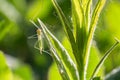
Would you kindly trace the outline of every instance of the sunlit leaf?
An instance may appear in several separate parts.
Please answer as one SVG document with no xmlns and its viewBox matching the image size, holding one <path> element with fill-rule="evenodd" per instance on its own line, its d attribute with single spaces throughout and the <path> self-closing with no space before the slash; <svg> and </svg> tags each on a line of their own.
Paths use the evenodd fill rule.
<svg viewBox="0 0 120 80">
<path fill-rule="evenodd" d="M 111 3 L 107 6 L 107 9 L 105 17 L 106 23 L 108 27 L 108 30 L 112 33 L 110 34 L 120 39 L 120 27 L 119 29 L 120 23 L 119 25 L 120 19 L 120 15 L 119 17 L 120 11 L 120 6 L 119 2 L 116 1 Z"/>
<path fill-rule="evenodd" d="M 31 68 L 27 65 L 23 65 L 25 66 L 20 66 L 14 70 L 14 72 L 15 76 L 16 76 L 23 80 L 33 80 L 33 74 Z"/>
<path fill-rule="evenodd" d="M 62 79 L 57 68 L 57 66 L 54 62 L 49 69 L 48 76 L 48 80 L 57 80 L 55 79 L 59 80 L 63 80 Z"/>
<path fill-rule="evenodd" d="M 92 42 L 92 41 L 96 27 L 96 25 L 98 21 L 100 14 L 105 4 L 106 0 L 98 0 L 97 4 L 96 5 L 94 10 L 93 11 L 91 20 L 90 24 L 90 28 L 89 31 L 86 45 L 85 50 L 85 56 L 84 60 L 85 66 L 85 70 L 87 70 L 88 62 L 89 61 L 90 49 Z"/>
<path fill-rule="evenodd" d="M 115 48 L 119 43 L 120 41 L 118 40 L 117 39 L 115 44 L 114 42 L 114 45 L 106 52 L 97 65 L 94 69 L 94 70 L 90 79 L 94 78 L 100 69 L 104 62 L 108 57 L 110 54 Z"/>
<path fill-rule="evenodd" d="M 77 52 L 76 47 L 74 36 L 72 31 L 71 26 L 65 16 L 63 12 L 59 6 L 56 0 L 52 0 L 52 2 L 56 10 L 57 11 L 63 26 L 64 26 L 66 32 L 68 36 L 68 38 L 71 44 L 71 46 L 73 50 L 74 55 L 76 55 L 77 57 L 76 50 Z"/>
<path fill-rule="evenodd" d="M 43 26 L 47 33 L 46 33 L 49 37 L 50 41 L 51 39 L 52 45 L 54 45 L 57 52 L 58 50 L 58 52 L 61 56 L 61 58 L 63 61 L 65 65 L 68 69 L 71 74 L 71 75 L 73 78 L 74 79 L 79 80 L 78 71 L 75 64 L 71 58 L 69 54 L 62 44 L 58 41 L 60 40 L 57 40 L 57 39 L 47 28 L 40 20 L 38 20 L 41 25 L 42 26 Z"/>
<path fill-rule="evenodd" d="M 87 80 L 89 80 L 92 74 L 92 73 L 94 70 L 96 66 L 100 59 L 100 55 L 99 52 L 96 47 L 92 45 L 91 50 L 90 59 L 89 60 L 87 72 Z M 101 76 L 103 75 L 103 70 L 102 67 L 100 71 L 99 69 L 99 74 L 96 75 Z"/>
<path fill-rule="evenodd" d="M 13 80 L 13 76 L 11 71 L 6 63 L 5 56 L 4 58 L 4 54 L 1 50 L 0 52 L 0 80 Z"/>
<path fill-rule="evenodd" d="M 61 75 L 62 79 L 69 80 L 70 79 L 67 72 L 66 71 L 66 70 L 60 57 L 52 44 L 52 42 L 50 40 L 49 35 L 48 37 L 47 32 L 43 23 L 38 19 L 38 21 L 41 27 L 41 29 L 43 33 L 44 37 L 45 37 L 51 52 L 50 56 L 51 55 L 52 56 L 58 67 L 59 72 Z M 39 29 L 40 29 L 32 20 L 31 22 Z"/>
</svg>

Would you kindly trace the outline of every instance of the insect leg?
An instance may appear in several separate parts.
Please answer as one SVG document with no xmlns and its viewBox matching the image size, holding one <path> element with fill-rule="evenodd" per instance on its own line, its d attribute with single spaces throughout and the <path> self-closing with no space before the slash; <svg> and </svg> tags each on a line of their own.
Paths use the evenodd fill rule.
<svg viewBox="0 0 120 80">
<path fill-rule="evenodd" d="M 46 51 L 41 48 L 40 49 L 40 45 L 38 48 L 37 44 L 39 44 L 39 40 L 38 42 L 37 40 L 34 46 L 35 49 L 40 50 L 41 55 L 42 53 L 46 53 L 50 55 L 51 57 L 52 55 L 48 52 Z"/>
<path fill-rule="evenodd" d="M 28 39 L 37 38 L 37 34 L 34 35 L 30 36 L 29 35 Z"/>
<path fill-rule="evenodd" d="M 34 43 L 34 48 L 40 50 L 39 46 L 38 48 L 37 45 L 39 41 L 36 41 L 35 45 Z"/>
</svg>

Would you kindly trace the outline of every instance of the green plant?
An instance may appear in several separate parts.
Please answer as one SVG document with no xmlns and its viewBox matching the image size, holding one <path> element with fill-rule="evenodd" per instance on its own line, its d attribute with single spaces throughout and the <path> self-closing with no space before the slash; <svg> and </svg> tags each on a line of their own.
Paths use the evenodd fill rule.
<svg viewBox="0 0 120 80">
<path fill-rule="evenodd" d="M 69 53 L 59 40 L 51 33 L 40 19 L 38 19 L 39 24 L 40 22 L 41 30 L 48 44 L 49 48 L 51 52 L 51 54 L 50 54 L 53 58 L 57 65 L 60 73 L 63 80 L 100 80 L 100 77 L 97 76 L 97 74 L 99 71 L 101 67 L 101 66 L 114 48 L 118 45 L 119 41 L 119 40 L 116 39 L 116 43 L 109 49 L 101 59 L 100 61 L 95 68 L 91 76 L 87 79 L 86 74 L 90 72 L 87 72 L 89 60 L 90 50 L 94 34 L 97 22 L 98 22 L 99 16 L 105 4 L 106 0 L 98 0 L 96 4 L 94 10 L 92 7 L 92 0 L 71 0 L 71 8 L 72 13 L 71 17 L 72 19 L 70 23 L 69 21 L 66 17 L 56 1 L 57 0 L 52 0 L 52 2 L 59 16 L 66 33 L 67 34 L 67 38 L 70 43 L 72 52 L 74 56 L 75 60 L 74 62 Z M 32 23 L 40 29 L 33 21 Z"/>
<path fill-rule="evenodd" d="M 2 51 L 0 51 L 0 64 L 1 62 L 0 67 L 0 79 L 3 80 L 13 80 L 13 76 L 11 71 L 9 67 L 7 66 L 6 61 L 4 55 Z"/>
<path fill-rule="evenodd" d="M 21 64 L 21 63 L 19 60 L 18 62 L 17 59 L 12 59 L 14 60 L 16 60 L 16 63 L 15 61 L 14 63 L 10 62 L 12 63 L 8 62 L 13 60 L 11 59 L 13 58 L 9 58 L 8 60 L 5 60 L 9 57 L 6 57 L 4 53 L 0 50 L 0 80 L 34 80 L 32 73 L 32 71 L 29 65 L 25 64 Z M 10 65 L 14 64 L 14 68 L 13 68 L 9 66 L 8 67 L 8 63 L 12 64 Z M 24 75 L 23 73 L 24 71 Z"/>
</svg>

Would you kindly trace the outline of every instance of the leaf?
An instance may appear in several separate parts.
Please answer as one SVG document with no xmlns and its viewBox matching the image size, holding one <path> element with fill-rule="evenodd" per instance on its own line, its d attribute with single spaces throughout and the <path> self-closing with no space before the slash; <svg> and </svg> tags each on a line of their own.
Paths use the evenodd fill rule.
<svg viewBox="0 0 120 80">
<path fill-rule="evenodd" d="M 100 77 L 96 77 L 91 80 L 101 80 Z"/>
<path fill-rule="evenodd" d="M 58 39 L 57 41 L 57 39 L 46 27 L 38 18 L 39 24 L 40 22 L 41 27 L 45 27 L 43 28 L 45 29 L 47 33 L 46 33 L 51 41 L 52 45 L 54 45 L 54 46 L 56 50 L 57 52 L 58 50 L 59 55 L 60 53 L 61 58 L 63 61 L 65 65 L 68 69 L 71 74 L 72 78 L 76 80 L 79 80 L 78 71 L 75 64 L 67 51 L 64 47 L 59 41 Z"/>
<path fill-rule="evenodd" d="M 81 54 L 79 54 L 79 52 L 78 45 L 80 45 L 76 43 L 75 40 L 72 30 L 71 29 L 72 24 L 71 26 L 70 23 L 69 23 L 61 9 L 57 3 L 56 0 L 52 0 L 52 2 L 55 8 L 56 8 L 56 12 L 57 11 L 63 26 L 64 26 L 66 32 L 71 45 L 73 53 L 75 57 L 77 64 L 78 72 L 80 72 L 80 73 L 84 71 L 82 71 L 83 69 L 83 60 L 81 56 Z M 81 12 L 81 8 L 82 8 L 80 4 L 79 4 L 79 1 L 77 0 L 78 2 L 78 3 L 77 3 L 74 5 L 78 4 L 78 5 L 75 9 L 74 7 L 74 11 L 77 7 L 79 9 L 80 6 L 80 11 L 77 12 Z M 83 18 L 83 13 L 82 15 L 78 13 L 77 14 L 81 15 L 82 20 Z M 83 37 L 84 30 L 82 33 L 82 37 Z M 83 31 L 84 29 L 84 27 L 82 23 L 83 28 L 82 26 Z M 81 41 L 78 39 L 75 39 L 80 41 L 77 42 L 79 42 Z M 79 35 L 79 33 L 75 34 L 77 35 L 78 34 Z M 79 37 L 78 35 L 77 38 L 79 38 Z M 83 38 L 80 37 L 82 40 Z M 75 3 L 76 0 L 74 0 Z M 80 29 L 80 26 L 79 27 Z"/>
<path fill-rule="evenodd" d="M 86 27 L 87 31 L 86 29 L 87 33 L 88 34 L 90 26 L 91 18 L 91 10 L 92 4 L 92 0 L 86 0 L 85 4 L 86 4 L 85 8 L 85 12 L 84 10 L 85 14 L 86 18 L 85 16 L 86 20 Z"/>
<path fill-rule="evenodd" d="M 79 25 L 80 28 L 83 27 L 84 19 L 84 13 L 81 3 L 81 1 L 77 0 L 71 0 L 72 6 L 72 8 L 74 12 L 71 13 L 75 16 L 76 16 L 75 19 L 79 21 L 80 27 Z"/>
<path fill-rule="evenodd" d="M 75 57 L 75 58 L 77 62 L 78 67 L 79 75 L 81 79 L 82 79 L 84 75 L 83 71 L 84 73 L 83 69 L 84 71 L 83 54 L 84 48 L 86 36 L 85 22 L 84 11 L 82 6 L 81 1 L 77 0 L 71 0 L 72 6 L 72 15 L 73 23 L 74 33 L 76 41 L 76 47 L 75 47 L 77 50 L 75 54 L 74 53 Z"/>
<path fill-rule="evenodd" d="M 85 42 L 86 36 L 86 31 L 85 22 L 84 11 L 82 6 L 81 1 L 77 0 L 73 0 L 71 1 L 72 5 L 72 14 L 73 24 L 74 32 L 76 39 L 76 44 L 78 48 L 79 52 L 77 55 L 78 55 L 78 56 L 81 60 L 79 61 L 83 61 L 82 60 L 81 54 L 82 55 Z M 82 63 L 81 64 L 82 66 Z"/>
<path fill-rule="evenodd" d="M 45 29 L 43 23 L 41 25 L 41 23 L 38 19 L 39 23 L 40 23 L 43 34 L 48 44 L 49 48 L 51 52 L 50 56 L 51 55 L 52 56 L 58 67 L 59 73 L 60 73 L 63 80 L 70 80 L 70 79 L 63 64 L 60 57 L 59 56 L 57 52 L 52 44 L 52 43 L 49 38 Z M 33 21 L 31 21 L 33 24 L 39 28 Z"/>
<path fill-rule="evenodd" d="M 120 19 L 120 15 L 119 17 L 120 11 L 120 5 L 118 1 L 114 1 L 110 3 L 107 7 L 106 15 L 103 17 L 105 17 L 105 21 L 107 26 L 107 28 L 109 31 L 111 35 L 117 37 L 119 40 L 120 38 L 120 27 L 119 29 L 120 23 L 119 25 Z M 111 34 L 111 33 L 112 33 L 113 34 Z"/>
<path fill-rule="evenodd" d="M 26 65 L 22 65 L 24 66 L 20 66 L 15 69 L 14 70 L 15 77 L 16 76 L 20 77 L 22 80 L 33 80 L 32 72 L 30 66 Z M 23 75 L 23 73 L 24 73 L 24 74 Z"/>
<path fill-rule="evenodd" d="M 78 66 L 79 72 L 84 72 L 79 70 L 84 70 L 82 69 L 83 63 L 83 59 L 81 55 L 83 51 L 83 45 L 82 47 L 83 43 L 83 39 L 82 36 L 83 38 L 82 29 L 80 27 L 80 23 L 78 15 L 75 9 L 76 9 L 74 5 L 76 4 L 72 4 L 72 14 L 73 24 L 74 34 L 76 41 L 76 46 L 72 47 L 77 49 L 76 50 L 76 52 L 73 48 L 72 50 L 74 54 L 75 58 L 77 62 L 77 64 L 79 67 Z M 80 52 L 79 53 L 79 51 L 80 51 Z"/>
<path fill-rule="evenodd" d="M 6 62 L 4 55 L 4 54 L 1 50 L 0 52 L 0 80 L 13 80 L 13 76 L 11 71 L 7 65 Z"/>
<path fill-rule="evenodd" d="M 92 73 L 94 70 L 96 66 L 100 59 L 100 55 L 99 57 L 100 54 L 96 46 L 93 44 L 91 47 L 90 54 L 91 52 L 88 65 L 87 73 L 87 77 L 86 75 L 87 80 L 89 80 L 92 74 Z M 102 68 L 98 71 L 100 72 L 96 75 L 98 76 L 102 76 L 103 74 L 103 68 Z"/>
<path fill-rule="evenodd" d="M 74 62 L 75 62 L 75 58 L 73 52 L 72 54 L 72 49 L 70 45 L 70 43 L 67 38 L 68 37 L 64 37 L 62 41 L 62 43 L 65 48 L 68 52 Z"/>
<path fill-rule="evenodd" d="M 55 79 L 59 80 L 63 80 L 62 79 L 57 68 L 57 67 L 56 63 L 53 63 L 49 69 L 48 76 L 48 80 L 57 80 Z"/>
<path fill-rule="evenodd" d="M 118 41 L 120 40 L 116 40 L 116 42 L 105 54 L 97 65 L 93 72 L 91 77 L 90 80 L 94 78 L 95 75 L 96 77 L 96 75 L 100 69 L 104 62 L 110 54 L 120 42 Z"/>
<path fill-rule="evenodd" d="M 87 42 L 88 40 L 87 44 L 85 58 L 85 63 L 87 61 L 87 57 L 89 53 L 89 48 L 90 50 L 91 43 L 93 36 L 96 26 L 98 19 L 102 9 L 105 4 L 106 0 L 99 0 L 96 6 L 95 7 L 95 8 L 92 15 L 92 19 L 90 24 L 90 28 L 88 38 Z"/>
<path fill-rule="evenodd" d="M 93 32 L 98 21 L 99 17 L 100 14 L 106 2 L 106 0 L 98 0 L 98 1 L 93 12 L 90 26 L 90 32 L 89 30 L 90 33 Z"/>
<path fill-rule="evenodd" d="M 92 42 L 92 38 L 93 40 L 94 32 L 96 27 L 97 21 L 98 23 L 99 16 L 105 4 L 106 0 L 98 0 L 97 4 L 96 5 L 94 11 L 93 9 L 92 18 L 90 23 L 90 27 L 89 31 L 86 45 L 85 50 L 85 56 L 84 54 L 85 59 L 84 57 L 85 70 L 87 70 L 88 62 L 89 61 L 90 49 Z"/>
<path fill-rule="evenodd" d="M 64 26 L 66 32 L 69 40 L 71 44 L 71 46 L 73 50 L 74 55 L 77 56 L 76 51 L 77 53 L 75 41 L 72 30 L 71 29 L 71 24 L 70 26 L 69 22 L 66 18 L 64 14 L 59 6 L 56 1 L 57 0 L 52 0 L 52 2 L 56 10 L 57 11 L 63 26 Z"/>
</svg>

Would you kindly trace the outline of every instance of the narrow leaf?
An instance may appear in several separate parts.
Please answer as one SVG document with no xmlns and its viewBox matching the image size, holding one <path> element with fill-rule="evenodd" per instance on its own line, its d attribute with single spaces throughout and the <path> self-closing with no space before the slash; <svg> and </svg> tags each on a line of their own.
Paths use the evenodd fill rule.
<svg viewBox="0 0 120 80">
<path fill-rule="evenodd" d="M 118 39 L 117 41 L 116 39 L 116 43 L 107 51 L 98 64 L 94 70 L 90 80 L 94 78 L 98 72 L 105 61 L 110 54 L 115 48 L 119 43 Z"/>
<path fill-rule="evenodd" d="M 47 35 L 51 37 L 48 39 L 52 38 L 51 41 L 52 43 L 52 41 L 55 42 L 51 44 L 54 45 L 55 45 L 56 49 L 59 51 L 63 61 L 65 65 L 69 70 L 73 78 L 73 79 L 78 80 L 79 80 L 78 71 L 75 64 L 67 51 L 64 47 L 54 35 L 48 30 L 44 24 L 45 23 L 41 23 L 43 22 L 39 19 L 38 20 L 41 26 L 43 26 L 46 31 L 48 34 Z"/>
<path fill-rule="evenodd" d="M 63 26 L 64 26 L 65 29 L 68 36 L 69 40 L 71 44 L 71 46 L 73 50 L 74 55 L 78 56 L 75 54 L 77 53 L 75 41 L 72 30 L 71 31 L 71 26 L 65 16 L 61 9 L 57 3 L 56 0 L 52 0 L 52 2 L 59 16 Z"/>
<path fill-rule="evenodd" d="M 80 55 L 78 51 L 77 45 L 76 45 L 74 36 L 72 31 L 71 28 L 70 30 L 71 26 L 65 16 L 61 9 L 57 3 L 56 0 L 52 0 L 52 2 L 57 11 L 63 26 L 64 26 L 65 29 L 68 36 L 68 38 L 70 42 L 72 49 L 73 53 L 76 58 L 75 58 L 77 63 L 77 67 L 79 72 L 83 72 L 80 70 L 83 70 L 82 65 L 82 60 L 79 59 L 83 59 L 79 57 Z M 78 54 L 79 54 L 79 55 L 78 56 Z"/>
<path fill-rule="evenodd" d="M 60 71 L 61 76 L 63 79 L 64 80 L 70 80 L 70 79 L 63 64 L 59 56 L 58 55 L 58 54 L 55 49 L 50 40 L 45 29 L 43 25 L 40 24 L 42 29 L 43 34 L 45 38 L 48 43 L 51 53 L 51 55 L 56 63 L 58 67 L 59 73 Z M 34 25 L 38 27 L 33 21 L 31 21 Z"/>
<path fill-rule="evenodd" d="M 90 24 L 90 29 L 89 30 L 87 42 L 85 50 L 85 56 L 84 60 L 85 68 L 85 72 L 86 72 L 88 64 L 89 57 L 90 53 L 90 49 L 92 42 L 92 41 L 94 34 L 97 22 L 98 22 L 99 16 L 105 4 L 106 0 L 98 0 L 98 1 L 93 12 L 92 17 Z"/>
<path fill-rule="evenodd" d="M 87 3 L 87 2 L 90 0 L 82 0 L 82 4 L 85 11 Z"/>
<path fill-rule="evenodd" d="M 80 24 L 80 28 L 84 26 L 82 26 L 84 22 L 84 11 L 82 7 L 81 1 L 77 0 L 71 0 L 72 6 L 72 10 L 73 8 L 75 12 L 71 13 L 78 17 L 75 18 L 79 21 L 80 21 L 79 24 Z"/>
<path fill-rule="evenodd" d="M 91 17 L 91 10 L 92 4 L 92 0 L 88 0 L 86 6 L 85 7 L 85 11 L 86 21 L 87 33 L 88 33 L 90 27 Z"/>
<path fill-rule="evenodd" d="M 93 12 L 92 17 L 91 23 L 90 26 L 90 32 L 89 30 L 90 34 L 92 30 L 96 28 L 95 27 L 98 21 L 99 17 L 100 14 L 106 2 L 106 0 L 98 0 L 98 1 Z"/>
<path fill-rule="evenodd" d="M 72 16 L 73 22 L 74 34 L 76 38 L 76 46 L 77 52 L 75 56 L 77 62 L 79 73 L 80 78 L 82 79 L 83 77 L 84 72 L 83 74 L 84 71 L 82 70 L 84 70 L 83 59 L 83 53 L 85 42 L 84 42 L 86 38 L 86 28 L 85 30 L 86 26 L 85 28 L 85 22 L 84 11 L 82 6 L 81 1 L 77 0 L 71 0 L 72 6 Z"/>
</svg>

